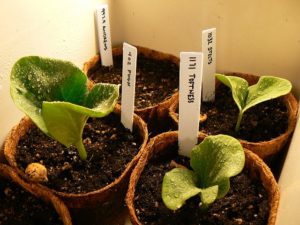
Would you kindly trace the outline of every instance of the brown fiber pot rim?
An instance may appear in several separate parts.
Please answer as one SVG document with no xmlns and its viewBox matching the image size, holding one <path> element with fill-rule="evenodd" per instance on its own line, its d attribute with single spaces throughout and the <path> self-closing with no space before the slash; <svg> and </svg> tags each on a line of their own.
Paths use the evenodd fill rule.
<svg viewBox="0 0 300 225">
<path fill-rule="evenodd" d="M 285 104 L 288 110 L 288 126 L 286 132 L 282 134 L 277 137 L 267 141 L 256 142 L 252 142 L 240 139 L 239 139 L 243 146 L 252 151 L 262 158 L 265 159 L 270 156 L 275 154 L 282 149 L 289 139 L 295 128 L 297 119 L 298 107 L 298 102 L 292 93 L 290 93 L 282 97 Z M 174 124 L 178 125 L 178 114 L 175 112 L 178 107 L 179 101 L 179 97 L 177 97 L 171 105 L 169 109 L 169 114 Z M 259 76 L 254 75 L 250 74 L 238 73 L 229 73 L 226 75 L 231 75 L 241 77 L 245 79 L 249 82 L 249 86 L 254 84 L 259 80 Z M 216 88 L 218 85 L 218 81 L 216 81 Z M 205 133 L 200 131 L 204 135 L 208 135 Z"/>
<path fill-rule="evenodd" d="M 145 149 L 146 144 L 148 140 L 148 132 L 147 127 L 144 121 L 138 116 L 134 114 L 134 129 L 138 129 L 138 132 L 142 139 L 143 140 L 140 146 L 138 154 L 127 165 L 125 169 L 122 173 L 118 178 L 108 185 L 104 187 L 97 190 L 85 193 L 79 194 L 60 192 L 53 189 L 49 189 L 61 198 L 65 202 L 68 207 L 73 208 L 82 208 L 90 206 L 94 204 L 103 202 L 110 198 L 113 193 L 118 190 L 119 186 L 122 186 L 130 174 L 131 171 L 137 162 L 142 153 Z M 33 124 L 29 117 L 25 116 L 11 131 L 6 140 L 4 144 L 4 151 L 5 157 L 8 162 L 11 166 L 17 170 L 18 174 L 20 174 L 23 178 L 27 178 L 24 172 L 20 169 L 18 167 L 15 157 L 16 147 L 20 139 Z M 113 113 L 114 113 L 120 116 L 120 106 L 116 105 Z M 47 188 L 46 186 L 43 187 Z"/>
<path fill-rule="evenodd" d="M 178 141 L 178 132 L 176 131 L 169 132 L 163 133 L 151 139 L 145 148 L 147 149 L 141 157 L 138 163 L 133 171 L 131 175 L 130 180 L 128 191 L 126 196 L 126 200 L 127 206 L 129 210 L 129 214 L 131 221 L 133 225 L 141 225 L 143 224 L 139 221 L 135 211 L 134 201 L 135 189 L 137 185 L 139 179 L 147 163 L 152 157 L 152 156 L 165 149 L 169 145 Z M 245 166 L 249 169 L 251 176 L 259 178 L 267 191 L 269 196 L 269 201 L 270 209 L 268 221 L 268 225 L 274 225 L 276 220 L 277 213 L 280 196 L 279 192 L 279 188 L 271 171 L 267 165 L 255 154 L 248 150 L 244 148 L 245 152 L 246 160 Z M 201 142 L 206 136 L 199 135 L 198 140 Z"/>
<path fill-rule="evenodd" d="M 160 60 L 167 60 L 178 65 L 179 65 L 179 58 L 173 55 L 166 53 L 160 52 L 149 48 L 138 46 L 134 46 L 137 48 L 138 54 L 141 54 L 148 58 Z M 177 92 L 170 97 L 159 103 L 145 108 L 135 109 L 135 113 L 142 116 L 147 113 L 151 113 L 151 111 L 157 107 L 159 111 L 162 108 L 169 108 L 175 99 L 177 95 Z M 89 71 L 93 69 L 101 60 L 101 56 L 99 55 L 94 55 L 90 60 L 85 63 L 84 62 L 83 72 L 89 76 Z M 121 47 L 116 47 L 112 49 L 112 52 L 113 56 L 119 56 L 123 54 L 123 48 Z"/>
<path fill-rule="evenodd" d="M 46 202 L 51 203 L 60 217 L 64 225 L 72 225 L 70 214 L 68 209 L 64 203 L 57 197 L 51 192 L 47 189 L 44 188 L 40 185 L 35 184 L 31 183 L 28 183 L 18 176 L 18 175 L 15 170 L 14 170 L 10 167 L 9 166 L 4 164 L 0 164 L 0 176 L 4 177 L 5 179 L 10 180 L 16 183 L 24 189 L 29 192 L 36 197 L 42 199 Z"/>
</svg>

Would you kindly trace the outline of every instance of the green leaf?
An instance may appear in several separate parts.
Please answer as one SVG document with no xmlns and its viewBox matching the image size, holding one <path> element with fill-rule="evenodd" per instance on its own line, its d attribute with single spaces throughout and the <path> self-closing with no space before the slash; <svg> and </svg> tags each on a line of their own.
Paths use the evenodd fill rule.
<svg viewBox="0 0 300 225">
<path fill-rule="evenodd" d="M 76 146 L 82 159 L 86 159 L 86 153 L 81 138 L 84 126 L 88 117 L 103 117 L 110 113 L 113 109 L 116 103 L 119 93 L 119 86 L 111 84 L 96 84 L 91 91 L 88 91 L 87 84 L 87 77 L 82 71 L 70 62 L 34 56 L 21 58 L 13 67 L 11 75 L 11 95 L 17 107 L 30 117 L 33 121 L 43 132 L 57 140 L 61 143 L 68 147 L 72 144 Z"/>
<path fill-rule="evenodd" d="M 245 111 L 250 108 L 262 102 L 276 98 L 284 95 L 289 93 L 291 91 L 292 87 L 292 86 L 291 82 L 285 79 L 280 78 L 271 76 L 261 76 L 259 80 L 256 84 L 249 87 L 248 91 L 248 95 L 245 107 L 244 107 L 243 111 Z"/>
<path fill-rule="evenodd" d="M 193 171 L 181 168 L 176 168 L 165 174 L 162 186 L 162 200 L 169 209 L 175 210 L 181 207 L 186 201 L 188 199 L 200 193 L 202 207 L 206 207 L 217 199 L 224 197 L 228 193 L 230 186 L 230 177 L 234 176 L 241 172 L 244 166 L 245 160 L 244 151 L 239 141 L 230 136 L 224 135 L 207 136 L 201 143 L 192 150 L 190 163 Z"/>
<path fill-rule="evenodd" d="M 245 162 L 245 158 L 244 151 L 239 141 L 234 138 L 230 136 L 224 135 L 216 135 L 214 136 L 209 136 L 202 141 L 199 145 L 193 148 L 191 155 L 191 166 L 197 175 L 199 182 L 198 187 L 205 189 L 216 185 L 219 186 L 218 196 L 217 198 L 223 197 L 228 191 L 229 178 L 238 174 L 242 171 Z"/>
<path fill-rule="evenodd" d="M 235 102 L 239 109 L 239 113 L 235 130 L 237 132 L 239 131 L 240 125 L 244 112 L 250 108 L 256 105 L 265 101 L 279 97 L 289 93 L 291 91 L 292 87 L 291 83 L 288 80 L 272 76 L 261 76 L 258 82 L 254 85 L 248 87 L 248 83 L 245 79 L 233 76 L 227 76 L 219 74 L 214 75 L 224 84 L 230 88 L 232 92 L 232 96 Z"/>
<path fill-rule="evenodd" d="M 72 144 L 76 146 L 82 159 L 86 159 L 87 155 L 86 154 L 85 149 L 82 150 L 81 138 L 85 123 L 88 118 L 84 113 L 77 112 L 76 108 L 81 106 L 75 105 L 71 103 L 63 102 L 44 102 L 42 110 L 42 116 L 46 125 L 49 135 L 56 140 L 63 144 L 67 147 L 70 147 Z"/>
<path fill-rule="evenodd" d="M 184 204 L 186 200 L 200 193 L 201 189 L 197 188 L 196 183 L 196 178 L 193 171 L 191 171 L 187 169 L 180 168 L 176 168 L 166 173 L 163 179 L 162 190 L 162 199 L 164 203 L 169 209 L 174 210 L 178 209 L 179 208 Z"/>
<path fill-rule="evenodd" d="M 218 196 L 218 192 L 219 188 L 218 185 L 214 185 L 214 186 L 206 188 L 207 189 L 202 189 L 201 192 L 201 196 L 200 194 L 201 198 L 202 208 L 207 208 L 209 204 L 213 203 L 217 198 Z"/>
<path fill-rule="evenodd" d="M 93 88 L 88 97 L 88 106 L 92 107 L 94 108 L 89 108 L 77 105 L 67 102 L 43 102 L 42 112 L 42 116 L 46 125 L 48 131 L 50 135 L 61 143 L 68 147 L 73 144 L 78 148 L 80 154 L 82 159 L 86 159 L 85 149 L 82 150 L 82 146 L 81 139 L 85 123 L 89 116 L 94 117 L 103 117 L 107 115 L 113 111 L 116 102 L 118 98 L 118 92 L 119 88 L 118 85 L 106 84 L 101 84 L 99 83 Z"/>
<path fill-rule="evenodd" d="M 88 112 L 86 112 L 88 116 L 93 117 L 101 117 L 105 116 L 111 112 L 113 110 L 118 98 L 119 94 L 119 85 L 104 83 L 99 83 L 95 85 L 94 85 L 93 89 L 90 91 L 87 97 L 85 103 L 85 107 L 93 109 Z"/>
<path fill-rule="evenodd" d="M 59 60 L 37 57 L 39 56 L 30 56 L 22 58 L 15 63 L 12 69 L 10 81 L 11 81 L 10 88 L 12 99 L 18 108 L 29 116 L 33 121 L 44 133 L 48 133 L 47 129 L 41 116 L 42 101 L 64 101 L 79 104 L 84 100 L 87 90 L 86 84 L 87 80 L 86 76 L 76 66 L 69 62 Z"/>
<path fill-rule="evenodd" d="M 239 77 L 233 76 L 227 76 L 220 74 L 216 74 L 217 79 L 221 81 L 223 84 L 227 86 L 231 89 L 233 98 L 237 105 L 239 109 L 240 110 L 242 110 L 244 108 L 247 97 L 248 91 L 248 82 L 244 79 Z"/>
</svg>

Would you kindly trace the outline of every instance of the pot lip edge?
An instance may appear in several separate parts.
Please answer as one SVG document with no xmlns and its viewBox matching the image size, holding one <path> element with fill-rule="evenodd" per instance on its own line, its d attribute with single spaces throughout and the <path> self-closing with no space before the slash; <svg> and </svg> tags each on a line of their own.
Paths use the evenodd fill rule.
<svg viewBox="0 0 300 225">
<path fill-rule="evenodd" d="M 69 198 L 84 197 L 96 195 L 99 195 L 106 192 L 111 190 L 123 181 L 132 168 L 137 162 L 145 148 L 148 141 L 148 130 L 146 124 L 140 116 L 134 114 L 134 123 L 137 127 L 141 126 L 141 132 L 139 132 L 143 139 L 139 147 L 138 153 L 132 158 L 130 162 L 127 163 L 125 168 L 119 177 L 118 177 L 113 181 L 107 185 L 99 189 L 92 191 L 80 194 L 70 193 L 61 192 L 54 189 L 48 188 L 46 185 L 40 184 L 39 185 L 51 191 L 59 196 L 63 198 Z M 20 134 L 15 137 L 16 133 L 19 129 L 23 128 L 24 124 L 27 125 L 26 130 L 30 127 L 35 125 L 29 116 L 25 115 L 11 130 L 5 140 L 3 149 L 4 155 L 9 164 L 9 166 L 17 170 L 17 173 L 25 177 L 24 173 L 18 166 L 15 158 L 13 152 L 10 151 L 8 145 L 12 142 L 17 143 L 21 136 Z M 120 114 L 120 107 L 118 103 L 114 109 L 113 113 Z M 17 138 L 17 141 L 14 140 Z M 33 183 L 35 182 L 30 182 Z"/>
</svg>

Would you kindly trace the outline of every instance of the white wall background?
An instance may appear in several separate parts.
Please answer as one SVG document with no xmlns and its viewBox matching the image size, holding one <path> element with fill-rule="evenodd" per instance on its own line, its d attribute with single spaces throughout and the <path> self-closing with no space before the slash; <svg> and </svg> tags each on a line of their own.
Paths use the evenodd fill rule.
<svg viewBox="0 0 300 225">
<path fill-rule="evenodd" d="M 131 43 L 150 47 L 178 55 L 179 51 L 201 51 L 201 30 L 212 27 L 217 27 L 217 69 L 221 72 L 235 71 L 265 75 L 276 75 L 289 78 L 294 82 L 295 90 L 300 93 L 300 51 L 300 0 L 294 0 L 222 0 L 190 0 L 186 1 L 174 0 L 113 0 L 114 18 L 114 25 L 118 25 L 125 39 Z"/>
</svg>

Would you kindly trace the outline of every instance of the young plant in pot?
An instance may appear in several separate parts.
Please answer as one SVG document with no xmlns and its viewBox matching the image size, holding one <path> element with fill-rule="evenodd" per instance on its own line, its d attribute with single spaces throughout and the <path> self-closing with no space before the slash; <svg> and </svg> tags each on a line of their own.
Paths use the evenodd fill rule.
<svg viewBox="0 0 300 225">
<path fill-rule="evenodd" d="M 146 48 L 137 46 L 138 55 L 137 58 L 136 91 L 135 100 L 135 112 L 143 118 L 148 124 L 149 132 L 158 133 L 162 130 L 168 129 L 171 124 L 168 115 L 168 109 L 178 94 L 179 78 L 179 59 L 172 55 Z M 85 63 L 83 71 L 86 73 L 90 80 L 96 83 L 101 82 L 110 82 L 116 84 L 121 84 L 122 74 L 122 63 L 123 51 L 122 47 L 113 48 L 113 57 L 114 65 L 110 67 L 101 66 L 101 58 L 98 54 Z"/>
<path fill-rule="evenodd" d="M 118 98 L 118 85 L 110 84 L 96 84 L 89 87 L 86 75 L 79 69 L 71 63 L 64 61 L 32 56 L 22 58 L 14 65 L 11 75 L 11 95 L 16 105 L 27 115 L 11 132 L 5 143 L 4 150 L 5 156 L 10 165 L 15 168 L 22 175 L 28 179 L 41 182 L 64 200 L 68 207 L 81 210 L 101 205 L 103 214 L 105 208 L 114 207 L 117 211 L 116 201 L 121 205 L 131 170 L 136 163 L 141 154 L 147 141 L 148 135 L 146 126 L 140 117 L 134 115 L 133 132 L 131 132 L 120 123 L 120 106 L 115 104 Z M 34 178 L 36 167 L 28 167 L 33 163 L 41 164 L 40 168 L 46 167 L 45 171 L 40 174 L 47 174 L 47 178 Z"/>
<path fill-rule="evenodd" d="M 257 154 L 264 159 L 276 154 L 288 141 L 295 127 L 298 105 L 297 101 L 291 92 L 292 84 L 287 80 L 272 76 L 262 76 L 260 77 L 252 75 L 234 73 L 230 75 L 215 74 L 217 79 L 216 86 L 216 96 L 214 102 L 202 102 L 201 107 L 201 118 L 199 131 L 206 135 L 223 133 L 231 135 L 239 139 L 244 146 Z M 177 99 L 170 108 L 170 115 L 175 123 L 178 124 L 178 115 L 177 113 L 178 103 Z"/>
<path fill-rule="evenodd" d="M 204 137 L 199 136 L 200 144 L 193 148 L 190 159 L 178 154 L 178 133 L 174 131 L 161 134 L 151 139 L 145 152 L 140 159 L 132 174 L 126 199 L 132 224 L 136 225 L 149 224 L 157 225 L 196 224 L 214 225 L 219 224 L 263 224 L 274 225 L 275 221 L 279 199 L 279 191 L 275 180 L 270 170 L 266 165 L 257 155 L 242 147 L 239 141 L 227 135 L 219 135 Z"/>
<path fill-rule="evenodd" d="M 70 225 L 72 224 L 70 215 L 68 210 L 64 203 L 53 194 L 42 187 L 35 184 L 30 184 L 20 178 L 12 168 L 4 164 L 0 164 L 0 223 L 4 225 L 15 225 L 19 224 L 34 225 L 38 224 L 51 225 Z"/>
</svg>

